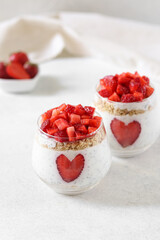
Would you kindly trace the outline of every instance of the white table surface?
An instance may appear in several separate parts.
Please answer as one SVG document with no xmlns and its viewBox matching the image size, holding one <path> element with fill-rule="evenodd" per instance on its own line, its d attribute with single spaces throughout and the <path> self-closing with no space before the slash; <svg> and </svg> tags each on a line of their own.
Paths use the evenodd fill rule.
<svg viewBox="0 0 160 240">
<path fill-rule="evenodd" d="M 122 240 L 159 240 L 160 234 L 160 139 L 148 150 L 144 153 L 136 157 L 128 159 L 122 159 L 114 158 L 110 171 L 103 181 L 94 189 L 83 194 L 72 197 L 60 195 L 56 193 L 39 180 L 33 171 L 31 164 L 31 153 L 33 140 L 37 117 L 47 109 L 51 108 L 63 102 L 76 104 L 80 103 L 88 105 L 92 103 L 94 89 L 97 79 L 109 72 L 114 73 L 124 70 L 99 60 L 89 59 L 60 59 L 41 65 L 42 76 L 36 89 L 31 94 L 11 94 L 0 92 L 0 191 L 0 240 L 86 240 Z"/>
</svg>

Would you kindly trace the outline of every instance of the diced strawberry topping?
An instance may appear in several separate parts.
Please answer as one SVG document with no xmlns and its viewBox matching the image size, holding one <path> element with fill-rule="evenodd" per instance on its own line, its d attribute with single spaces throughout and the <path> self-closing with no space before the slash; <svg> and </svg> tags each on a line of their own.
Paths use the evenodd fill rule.
<svg viewBox="0 0 160 240">
<path fill-rule="evenodd" d="M 90 119 L 81 119 L 81 124 L 88 125 L 90 124 Z"/>
<path fill-rule="evenodd" d="M 117 87 L 116 91 L 119 96 L 121 96 L 121 95 L 129 93 L 129 89 L 127 87 L 120 84 L 118 84 Z"/>
<path fill-rule="evenodd" d="M 93 116 L 95 111 L 95 108 L 94 107 L 86 106 L 85 105 L 84 109 L 86 113 L 87 114 Z"/>
<path fill-rule="evenodd" d="M 98 129 L 94 127 L 88 127 L 88 132 L 89 134 L 96 131 Z"/>
<path fill-rule="evenodd" d="M 68 134 L 69 141 L 74 141 L 75 139 L 75 130 L 74 126 L 70 126 L 72 127 L 68 127 L 66 131 L 67 131 L 67 136 Z"/>
<path fill-rule="evenodd" d="M 110 97 L 112 94 L 113 93 L 112 90 L 108 89 L 110 90 L 106 89 L 103 89 L 98 92 L 101 96 L 107 98 L 105 97 Z"/>
<path fill-rule="evenodd" d="M 59 130 L 63 130 L 69 127 L 69 126 L 68 122 L 64 119 L 62 118 L 60 118 L 56 120 L 55 123 Z"/>
<path fill-rule="evenodd" d="M 154 88 L 147 86 L 146 87 L 146 97 L 147 97 L 151 96 L 154 91 Z"/>
<path fill-rule="evenodd" d="M 75 114 L 70 114 L 69 119 L 70 117 L 70 123 L 74 125 L 75 124 L 80 123 L 81 119 L 79 115 Z"/>
<path fill-rule="evenodd" d="M 138 72 L 136 72 L 133 74 L 128 72 L 113 76 L 110 76 L 112 75 L 107 76 L 102 79 L 100 79 L 100 86 L 98 91 L 99 95 L 112 101 L 119 102 L 134 102 L 141 101 L 146 98 L 150 96 L 153 93 L 154 89 L 149 85 L 150 81 L 148 77 L 144 76 L 140 76 Z"/>
<path fill-rule="evenodd" d="M 131 102 L 135 102 L 136 100 L 136 99 L 133 94 L 126 94 L 122 96 L 121 101 L 122 102 L 127 103 Z"/>
<path fill-rule="evenodd" d="M 115 91 L 108 99 L 111 101 L 120 102 L 121 100 L 117 93 Z"/>
<path fill-rule="evenodd" d="M 41 124 L 41 129 L 42 131 L 46 131 L 46 130 L 49 126 L 50 125 L 50 121 L 51 120 L 47 119 Z"/>
<path fill-rule="evenodd" d="M 74 110 L 74 113 L 80 115 L 84 115 L 85 114 L 85 110 L 81 104 L 80 104 L 76 106 Z"/>
<path fill-rule="evenodd" d="M 95 108 L 88 106 L 83 107 L 82 105 L 73 106 L 71 105 L 62 104 L 60 107 L 54 108 L 42 114 L 41 119 L 41 129 L 48 134 L 54 137 L 55 140 L 61 142 L 65 142 L 69 141 L 71 142 L 89 137 L 89 134 L 94 132 L 98 129 L 101 124 L 102 120 L 102 118 L 98 116 L 94 116 L 95 110 Z"/>
<path fill-rule="evenodd" d="M 74 113 L 75 106 L 68 104 L 67 103 L 65 110 L 65 112 L 70 113 Z"/>
</svg>

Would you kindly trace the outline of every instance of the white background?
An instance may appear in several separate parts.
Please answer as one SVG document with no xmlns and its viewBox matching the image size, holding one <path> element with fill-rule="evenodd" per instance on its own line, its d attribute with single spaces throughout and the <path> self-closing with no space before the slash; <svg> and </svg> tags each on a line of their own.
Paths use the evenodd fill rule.
<svg viewBox="0 0 160 240">
<path fill-rule="evenodd" d="M 160 16 L 159 12 L 160 8 L 160 0 L 97 0 L 99 1 L 91 0 L 0 0 L 0 21 L 15 16 L 23 14 L 31 14 L 52 13 L 58 11 L 72 11 L 93 12 L 97 12 L 106 14 L 112 16 L 120 17 L 153 23 L 160 23 Z"/>
</svg>

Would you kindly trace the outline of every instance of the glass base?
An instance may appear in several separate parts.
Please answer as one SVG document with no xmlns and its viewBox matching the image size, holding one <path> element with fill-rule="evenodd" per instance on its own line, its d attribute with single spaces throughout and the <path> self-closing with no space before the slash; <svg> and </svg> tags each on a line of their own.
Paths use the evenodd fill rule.
<svg viewBox="0 0 160 240">
<path fill-rule="evenodd" d="M 151 144 L 145 147 L 145 148 L 133 150 L 128 150 L 126 149 L 118 151 L 115 151 L 111 149 L 111 151 L 112 155 L 117 157 L 124 158 L 130 158 L 138 155 L 144 152 L 153 145 Z"/>
</svg>

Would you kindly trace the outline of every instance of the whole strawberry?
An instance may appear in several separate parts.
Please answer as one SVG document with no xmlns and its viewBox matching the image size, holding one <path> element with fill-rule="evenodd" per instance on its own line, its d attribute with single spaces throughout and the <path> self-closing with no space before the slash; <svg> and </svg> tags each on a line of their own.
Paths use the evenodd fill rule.
<svg viewBox="0 0 160 240">
<path fill-rule="evenodd" d="M 28 74 L 29 74 L 31 78 L 33 78 L 37 75 L 38 71 L 38 66 L 39 65 L 35 64 L 29 62 L 26 62 L 24 66 L 24 68 Z"/>
<path fill-rule="evenodd" d="M 1 78 L 5 79 L 10 78 L 7 73 L 6 70 L 6 66 L 4 62 L 0 62 L 0 78 Z"/>
<path fill-rule="evenodd" d="M 27 54 L 24 52 L 18 52 L 11 54 L 9 58 L 9 60 L 10 62 L 19 63 L 22 65 L 23 65 L 28 61 L 29 61 Z"/>
</svg>

